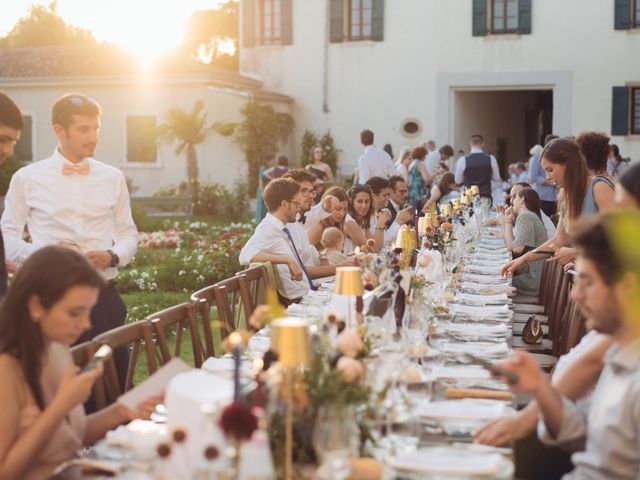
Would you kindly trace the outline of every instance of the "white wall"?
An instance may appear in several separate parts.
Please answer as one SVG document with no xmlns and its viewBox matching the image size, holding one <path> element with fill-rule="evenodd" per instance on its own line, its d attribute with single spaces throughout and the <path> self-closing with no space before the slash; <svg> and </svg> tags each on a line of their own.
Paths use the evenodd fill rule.
<svg viewBox="0 0 640 480">
<path fill-rule="evenodd" d="M 158 151 L 158 161 L 156 165 L 127 164 L 126 115 L 155 115 L 158 125 L 165 120 L 164 116 L 170 108 L 177 107 L 190 111 L 197 99 L 205 101 L 205 110 L 208 114 L 208 122 L 220 121 L 225 122 L 242 120 L 240 110 L 248 98 L 245 93 L 209 87 L 205 84 L 165 84 L 149 82 L 128 84 L 50 85 L 40 83 L 29 86 L 0 86 L 2 90 L 12 97 L 22 109 L 34 115 L 34 132 L 36 136 L 34 158 L 39 160 L 50 156 L 57 144 L 50 122 L 50 109 L 55 100 L 66 93 L 79 92 L 95 97 L 102 107 L 101 135 L 95 158 L 120 168 L 127 177 L 131 178 L 138 189 L 134 195 L 150 195 L 160 187 L 186 181 L 186 168 L 184 155 L 176 157 L 173 145 L 162 145 Z M 231 187 L 236 179 L 247 176 L 248 168 L 241 149 L 231 139 L 214 133 L 207 142 L 197 147 L 200 177 L 201 181 L 220 183 Z M 278 109 L 287 109 L 288 105 L 278 105 Z"/>
<path fill-rule="evenodd" d="M 453 97 L 438 89 L 438 78 L 463 77 L 466 85 L 483 84 L 488 75 L 494 76 L 501 87 L 508 89 L 513 86 L 499 79 L 517 78 L 518 88 L 552 88 L 554 92 L 554 124 L 563 135 L 589 129 L 609 132 L 611 120 L 611 87 L 640 81 L 640 29 L 616 32 L 613 27 L 613 2 L 606 0 L 537 0 L 533 2 L 532 33 L 528 35 L 500 35 L 477 37 L 471 35 L 471 0 L 386 0 L 384 42 L 348 42 L 329 45 L 328 97 L 329 113 L 323 113 L 324 48 L 327 25 L 327 0 L 293 0 L 293 45 L 258 47 L 240 50 L 241 72 L 257 74 L 267 89 L 285 93 L 295 98 L 296 140 L 298 144 L 305 127 L 320 133 L 330 128 L 342 153 L 341 162 L 346 171 L 351 169 L 360 153 L 358 134 L 363 127 L 375 130 L 377 144 L 392 143 L 396 150 L 403 145 L 415 145 L 420 140 L 435 139 L 439 145 L 453 142 L 453 126 L 449 124 L 453 110 Z M 640 136 L 613 137 L 625 156 L 640 160 Z M 409 117 L 420 119 L 424 130 L 417 140 L 408 140 L 399 133 L 401 121 Z"/>
</svg>

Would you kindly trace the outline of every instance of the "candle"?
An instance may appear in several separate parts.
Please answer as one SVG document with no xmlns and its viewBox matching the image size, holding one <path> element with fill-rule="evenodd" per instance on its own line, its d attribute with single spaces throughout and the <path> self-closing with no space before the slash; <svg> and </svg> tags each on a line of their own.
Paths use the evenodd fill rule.
<svg viewBox="0 0 640 480">
<path fill-rule="evenodd" d="M 241 349 L 242 339 L 241 335 L 237 332 L 232 332 L 229 336 L 230 343 L 233 347 L 232 351 L 234 360 L 234 401 L 240 401 L 240 378 L 241 356 Z"/>
<path fill-rule="evenodd" d="M 427 223 L 426 222 L 426 217 L 419 217 L 418 220 L 418 230 L 420 233 L 424 233 L 426 230 Z"/>
<path fill-rule="evenodd" d="M 398 231 L 395 244 L 395 248 L 400 249 L 404 248 L 403 247 L 403 240 L 405 228 L 405 226 L 402 226 Z"/>
</svg>

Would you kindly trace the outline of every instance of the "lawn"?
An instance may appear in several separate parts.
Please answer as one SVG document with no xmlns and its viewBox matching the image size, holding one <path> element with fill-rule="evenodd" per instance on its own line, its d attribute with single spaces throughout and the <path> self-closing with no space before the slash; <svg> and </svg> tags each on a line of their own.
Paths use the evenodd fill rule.
<svg viewBox="0 0 640 480">
<path fill-rule="evenodd" d="M 138 250 L 133 261 L 121 270 L 118 279 L 118 288 L 128 309 L 127 323 L 143 319 L 160 310 L 189 301 L 193 292 L 231 276 L 241 269 L 238 260 L 239 250 L 253 230 L 253 224 L 234 224 L 224 221 L 203 217 L 191 220 L 166 219 L 153 225 L 159 229 L 153 232 L 141 232 Z M 193 366 L 193 352 L 189 335 L 185 332 L 181 347 L 181 357 Z M 147 377 L 146 361 L 142 356 L 138 362 L 134 379 L 135 384 Z M 217 351 L 221 350 L 219 332 L 214 329 L 214 343 Z M 171 350 L 175 345 L 175 336 L 170 336 L 169 341 Z"/>
</svg>

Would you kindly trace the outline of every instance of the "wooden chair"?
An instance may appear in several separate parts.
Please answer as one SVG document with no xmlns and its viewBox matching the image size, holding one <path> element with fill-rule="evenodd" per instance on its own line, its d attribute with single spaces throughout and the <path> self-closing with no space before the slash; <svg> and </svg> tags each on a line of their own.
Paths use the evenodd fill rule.
<svg viewBox="0 0 640 480">
<path fill-rule="evenodd" d="M 133 323 L 112 329 L 97 336 L 92 341 L 99 346 L 105 344 L 109 345 L 113 349 L 124 347 L 129 348 L 129 360 L 126 375 L 123 383 L 119 378 L 112 358 L 105 363 L 104 379 L 108 390 L 109 402 L 113 402 L 122 394 L 133 387 L 133 376 L 140 352 L 143 350 L 147 365 L 147 373 L 150 375 L 156 371 L 156 360 L 153 339 L 153 330 L 151 324 L 145 320 Z M 120 384 L 124 384 L 124 392 L 120 389 Z"/>
<path fill-rule="evenodd" d="M 242 304 L 240 294 L 240 277 L 235 276 L 216 283 L 213 287 L 213 292 L 217 308 L 218 318 L 220 325 L 221 339 L 224 340 L 228 335 L 239 327 L 240 319 L 242 315 Z"/>
<path fill-rule="evenodd" d="M 204 333 L 204 357 L 216 356 L 213 338 L 212 315 L 212 311 L 215 305 L 214 286 L 210 285 L 193 293 L 191 296 L 191 301 L 193 302 L 196 319 L 198 319 Z"/>
<path fill-rule="evenodd" d="M 240 294 L 242 302 L 244 315 L 246 321 L 258 305 L 266 303 L 266 292 L 271 286 L 267 269 L 264 265 L 260 265 L 238 272 L 236 275 L 239 279 Z"/>
<path fill-rule="evenodd" d="M 207 348 L 202 342 L 196 319 L 196 313 L 194 304 L 190 303 L 183 303 L 149 315 L 147 319 L 153 327 L 156 341 L 156 346 L 160 354 L 160 363 L 164 365 L 173 357 L 181 357 L 181 348 L 184 330 L 187 330 L 190 336 L 193 355 L 193 364 L 197 369 L 202 365 L 203 359 L 203 352 L 206 352 Z M 175 333 L 175 345 L 172 353 L 167 337 Z"/>
<path fill-rule="evenodd" d="M 84 367 L 98 349 L 100 345 L 92 341 L 88 341 L 76 345 L 70 348 L 70 352 L 72 356 L 75 365 L 81 368 Z M 97 410 L 99 410 L 107 406 L 111 403 L 107 400 L 105 375 L 95 382 L 92 390 L 93 396 L 93 401 Z"/>
</svg>

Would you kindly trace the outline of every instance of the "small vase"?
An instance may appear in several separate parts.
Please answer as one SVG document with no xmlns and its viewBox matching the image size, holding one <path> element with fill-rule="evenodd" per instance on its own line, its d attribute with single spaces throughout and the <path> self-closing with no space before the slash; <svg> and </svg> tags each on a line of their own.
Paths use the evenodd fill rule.
<svg viewBox="0 0 640 480">
<path fill-rule="evenodd" d="M 313 441 L 314 448 L 320 465 L 317 476 L 321 479 L 347 479 L 350 473 L 350 458 L 357 456 L 359 444 L 359 431 L 355 416 L 355 410 L 350 407 L 339 407 L 327 405 L 319 408 L 314 426 Z"/>
</svg>

